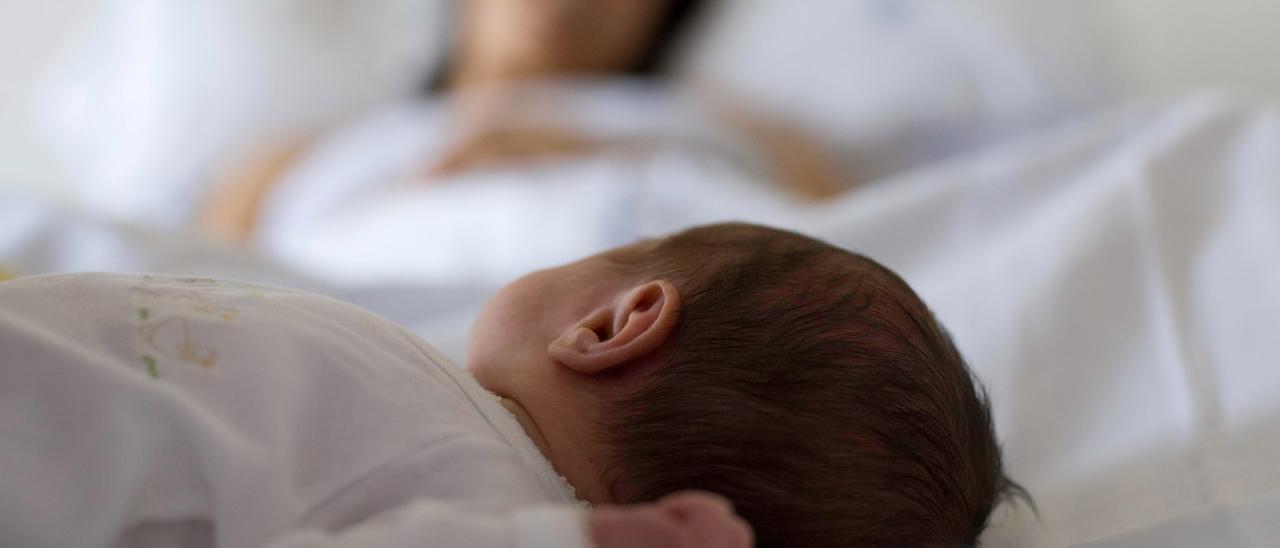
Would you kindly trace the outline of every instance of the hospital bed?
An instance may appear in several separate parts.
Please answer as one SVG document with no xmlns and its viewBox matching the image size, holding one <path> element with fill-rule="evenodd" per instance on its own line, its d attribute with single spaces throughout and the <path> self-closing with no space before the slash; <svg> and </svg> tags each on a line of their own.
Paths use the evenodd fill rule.
<svg viewBox="0 0 1280 548">
<path fill-rule="evenodd" d="M 876 180 L 823 205 L 800 205 L 696 151 L 673 147 L 639 158 L 603 157 L 520 172 L 495 172 L 452 186 L 360 185 L 309 198 L 316 187 L 296 185 L 297 196 L 268 216 L 259 251 L 251 253 L 200 240 L 195 234 L 154 233 L 186 208 L 196 158 L 184 166 L 115 163 L 84 181 L 83 196 L 100 207 L 68 208 L 19 194 L 0 197 L 0 264 L 15 273 L 91 270 L 209 275 L 298 287 L 346 298 L 405 324 L 459 360 L 475 309 L 499 284 L 523 272 L 632 240 L 706 222 L 742 219 L 792 228 L 868 254 L 903 274 L 948 327 L 990 394 L 1010 474 L 1030 490 L 1039 512 L 1012 504 L 998 510 L 984 544 L 999 547 L 1280 547 L 1280 336 L 1272 323 L 1280 314 L 1280 117 L 1275 108 L 1224 95 L 1204 95 L 1099 109 L 1087 90 L 1058 86 L 1013 49 L 959 21 L 957 15 L 910 2 L 864 2 L 863 36 L 899 42 L 903 62 L 940 52 L 932 68 L 888 73 L 883 87 L 833 116 L 833 103 L 816 98 L 832 127 L 822 128 L 859 150 L 882 152 Z M 394 82 L 347 105 L 354 111 L 393 95 Z M 739 74 L 740 84 L 768 102 L 781 92 Z M 748 47 L 729 30 L 705 52 Z M 574 212 L 539 197 L 555 192 L 578 196 Z M 413 112 L 392 108 L 377 111 L 389 128 Z M 760 4 L 744 17 L 783 23 Z M 964 55 L 995 62 L 978 66 L 952 63 Z M 1056 67 L 1072 67 L 1072 54 L 1058 51 Z M 935 43 L 909 40 L 923 28 Z M 341 149 L 357 158 L 368 150 L 354 145 Z M 146 203 L 102 196 L 148 196 Z M 913 89 L 921 95 L 896 96 L 894 90 Z M 833 77 L 831 88 L 856 85 Z"/>
</svg>

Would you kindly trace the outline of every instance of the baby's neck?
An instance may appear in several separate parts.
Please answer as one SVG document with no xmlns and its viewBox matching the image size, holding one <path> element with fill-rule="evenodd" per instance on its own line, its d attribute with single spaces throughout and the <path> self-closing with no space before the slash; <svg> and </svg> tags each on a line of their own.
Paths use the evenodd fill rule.
<svg viewBox="0 0 1280 548">
<path fill-rule="evenodd" d="M 524 408 L 523 406 L 513 399 L 503 397 L 499 397 L 499 403 L 513 415 L 524 431 L 534 443 L 542 454 L 550 459 L 550 454 L 545 437 L 536 423 Z"/>
<path fill-rule="evenodd" d="M 581 455 L 577 452 L 570 452 L 566 455 L 561 455 L 554 452 L 546 436 L 533 418 L 519 402 L 511 398 L 499 397 L 499 403 L 514 416 L 524 431 L 542 454 L 559 474 L 574 488 L 579 499 L 592 503 L 600 503 L 607 502 L 599 496 L 602 491 L 599 484 L 590 480 L 595 477 L 586 466 L 587 463 L 574 458 Z"/>
</svg>

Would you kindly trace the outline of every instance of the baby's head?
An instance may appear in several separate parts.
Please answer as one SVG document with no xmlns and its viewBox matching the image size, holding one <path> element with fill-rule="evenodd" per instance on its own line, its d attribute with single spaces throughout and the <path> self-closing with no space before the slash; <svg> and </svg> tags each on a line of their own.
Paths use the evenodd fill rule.
<svg viewBox="0 0 1280 548">
<path fill-rule="evenodd" d="M 468 364 L 482 384 L 502 397 L 550 460 L 591 503 L 645 502 L 679 490 L 700 489 L 725 495 L 755 529 L 761 546 L 973 545 L 998 500 L 1018 488 L 1005 477 L 987 403 L 948 335 L 900 277 L 869 259 L 794 233 L 735 223 L 697 228 L 661 240 L 647 241 L 527 276 L 505 288 L 482 312 L 472 336 Z"/>
</svg>

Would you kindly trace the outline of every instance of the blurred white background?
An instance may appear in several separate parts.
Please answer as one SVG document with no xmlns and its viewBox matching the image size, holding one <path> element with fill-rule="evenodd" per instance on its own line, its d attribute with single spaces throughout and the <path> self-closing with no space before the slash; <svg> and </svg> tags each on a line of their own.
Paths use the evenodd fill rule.
<svg viewBox="0 0 1280 548">
<path fill-rule="evenodd" d="M 1273 0 L 1093 0 L 1071 2 L 1081 8 L 1098 10 L 1113 42 L 1101 48 L 1114 56 L 1104 61 L 1111 64 L 1116 76 L 1115 88 L 1126 99 L 1208 87 L 1226 88 L 1273 99 L 1280 99 L 1280 62 L 1274 58 L 1280 27 L 1280 3 Z M 55 61 L 65 55 L 72 37 L 88 29 L 110 0 L 0 0 L 0 149 L 0 186 L 21 186 L 41 189 L 56 195 L 66 192 L 71 171 L 59 161 L 39 126 L 33 102 L 41 81 Z M 1036 9 L 1027 2 L 1010 3 L 1022 9 Z"/>
<path fill-rule="evenodd" d="M 38 2 L 26 0 L 3 0 L 0 4 L 0 20 L 4 30 L 0 34 L 0 185 L 17 185 L 55 189 L 65 188 L 67 175 L 38 129 L 32 105 L 36 84 L 76 29 L 84 28 L 104 0 L 51 0 Z"/>
</svg>

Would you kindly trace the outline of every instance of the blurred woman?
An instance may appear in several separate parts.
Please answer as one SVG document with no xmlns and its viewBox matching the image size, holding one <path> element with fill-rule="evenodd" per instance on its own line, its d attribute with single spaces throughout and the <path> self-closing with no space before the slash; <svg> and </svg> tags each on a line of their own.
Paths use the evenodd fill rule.
<svg viewBox="0 0 1280 548">
<path fill-rule="evenodd" d="M 692 94 L 679 91 L 663 82 L 672 69 L 673 52 L 710 2 L 695 0 L 458 0 L 453 11 L 454 44 L 429 84 L 430 97 L 423 106 L 440 114 L 427 117 L 446 144 L 430 149 L 405 176 L 437 181 L 487 168 L 516 167 L 545 159 L 567 160 L 612 151 L 640 150 L 674 141 L 701 143 L 758 172 L 759 176 L 801 199 L 823 199 L 848 186 L 824 147 L 802 131 L 754 109 L 705 84 Z M 207 197 L 200 224 L 212 234 L 237 241 L 248 241 L 258 223 L 266 200 L 280 180 L 296 168 L 300 159 L 316 154 L 315 138 L 283 145 L 233 170 Z"/>
</svg>

